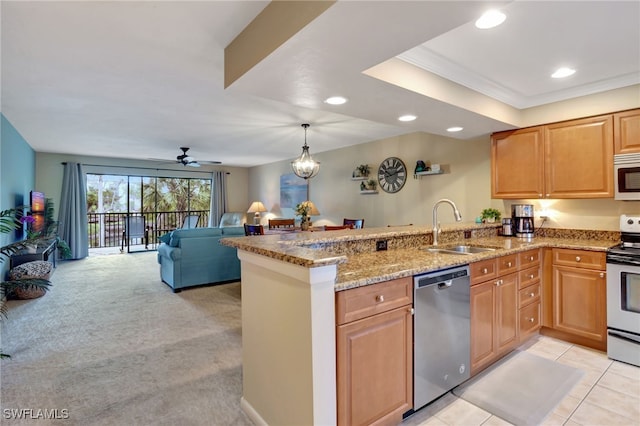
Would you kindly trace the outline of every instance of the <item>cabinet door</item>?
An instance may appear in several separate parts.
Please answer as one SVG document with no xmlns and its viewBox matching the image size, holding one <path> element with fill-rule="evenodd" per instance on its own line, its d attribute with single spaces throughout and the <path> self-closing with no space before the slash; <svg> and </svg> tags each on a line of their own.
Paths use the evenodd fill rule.
<svg viewBox="0 0 640 426">
<path fill-rule="evenodd" d="M 517 275 L 516 273 L 504 276 L 495 282 L 496 290 L 495 294 L 496 302 L 496 330 L 497 348 L 498 354 L 506 352 L 512 349 L 518 342 L 518 294 Z"/>
<path fill-rule="evenodd" d="M 638 109 L 614 114 L 614 153 L 617 154 L 640 153 L 640 109 Z"/>
<path fill-rule="evenodd" d="M 470 289 L 471 331 L 471 374 L 473 374 L 493 360 L 497 353 L 495 331 L 496 333 L 495 306 L 495 290 L 496 286 L 494 281 L 489 281 L 484 283 L 472 286 Z"/>
<path fill-rule="evenodd" d="M 543 176 L 543 127 L 537 127 L 497 133 L 491 136 L 491 169 L 492 177 L 491 184 L 492 198 L 512 199 L 533 198 L 542 198 L 544 181 Z"/>
<path fill-rule="evenodd" d="M 413 344 L 411 306 L 406 306 L 343 325 L 337 327 L 337 404 L 339 425 L 367 425 L 376 422 L 397 424 L 401 422 L 403 413 L 412 408 L 413 400 Z"/>
<path fill-rule="evenodd" d="M 613 174 L 613 115 L 608 115 L 552 124 L 545 126 L 544 146 L 545 158 L 545 198 L 613 198 L 614 193 Z"/>
<path fill-rule="evenodd" d="M 606 342 L 606 281 L 605 272 L 561 266 L 554 266 L 553 295 L 553 328 L 557 330 L 600 342 Z"/>
</svg>

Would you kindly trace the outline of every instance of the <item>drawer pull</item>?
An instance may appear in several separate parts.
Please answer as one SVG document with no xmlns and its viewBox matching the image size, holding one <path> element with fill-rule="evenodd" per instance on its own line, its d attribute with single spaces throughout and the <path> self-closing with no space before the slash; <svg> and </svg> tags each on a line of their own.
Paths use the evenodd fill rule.
<svg viewBox="0 0 640 426">
<path fill-rule="evenodd" d="M 503 280 L 499 280 L 495 282 L 496 287 L 497 286 L 500 286 L 503 282 Z"/>
<path fill-rule="evenodd" d="M 529 294 L 530 297 L 534 297 L 535 296 L 535 292 L 534 294 L 533 292 Z"/>
<path fill-rule="evenodd" d="M 487 268 L 483 268 L 482 271 L 483 274 L 487 274 L 488 273 L 488 269 Z"/>
<path fill-rule="evenodd" d="M 530 261 L 533 261 L 534 259 L 533 255 L 532 257 L 531 255 L 529 258 Z"/>
<path fill-rule="evenodd" d="M 576 262 L 580 262 L 581 261 L 581 257 L 580 256 L 576 256 Z"/>
<path fill-rule="evenodd" d="M 377 295 L 375 299 L 376 299 L 377 302 L 384 302 L 384 295 Z"/>
<path fill-rule="evenodd" d="M 600 272 L 599 276 L 601 277 L 599 278 L 604 278 L 605 274 L 602 272 Z"/>
<path fill-rule="evenodd" d="M 527 320 L 532 323 L 534 322 L 534 318 L 532 317 Z"/>
<path fill-rule="evenodd" d="M 533 279 L 534 278 L 534 274 L 530 274 L 529 277 L 529 279 Z"/>
<path fill-rule="evenodd" d="M 507 262 L 507 267 L 512 267 L 512 262 Z"/>
</svg>

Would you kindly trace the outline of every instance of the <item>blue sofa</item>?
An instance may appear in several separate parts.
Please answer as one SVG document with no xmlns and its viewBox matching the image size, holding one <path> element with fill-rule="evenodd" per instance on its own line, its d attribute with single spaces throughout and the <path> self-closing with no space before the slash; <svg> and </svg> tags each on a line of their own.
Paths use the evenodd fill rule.
<svg viewBox="0 0 640 426">
<path fill-rule="evenodd" d="M 178 229 L 161 237 L 162 242 L 158 248 L 157 259 L 160 266 L 161 279 L 172 288 L 174 292 L 179 292 L 181 289 L 200 285 L 240 280 L 240 262 L 237 256 L 237 249 L 219 244 L 220 238 L 244 236 L 244 227 L 225 227 L 223 228 L 208 228 Z"/>
</svg>

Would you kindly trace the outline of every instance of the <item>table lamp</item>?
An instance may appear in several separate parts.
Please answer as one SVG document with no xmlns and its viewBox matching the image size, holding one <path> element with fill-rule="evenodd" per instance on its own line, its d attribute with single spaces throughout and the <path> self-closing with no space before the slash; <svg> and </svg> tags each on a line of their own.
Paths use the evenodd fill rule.
<svg viewBox="0 0 640 426">
<path fill-rule="evenodd" d="M 262 212 L 266 212 L 267 210 L 261 201 L 254 201 L 250 206 L 247 212 L 250 213 L 255 213 L 254 220 L 254 224 L 258 225 L 259 223 L 260 225 L 260 213 Z"/>
</svg>

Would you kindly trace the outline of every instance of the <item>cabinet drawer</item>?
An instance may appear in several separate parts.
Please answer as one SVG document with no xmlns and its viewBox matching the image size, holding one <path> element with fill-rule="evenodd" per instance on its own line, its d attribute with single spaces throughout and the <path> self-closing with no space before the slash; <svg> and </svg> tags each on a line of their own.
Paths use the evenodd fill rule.
<svg viewBox="0 0 640 426">
<path fill-rule="evenodd" d="M 522 289 L 531 285 L 539 282 L 540 278 L 540 266 L 536 266 L 523 270 L 521 270 L 518 275 L 519 279 L 519 289 Z"/>
<path fill-rule="evenodd" d="M 540 302 L 540 285 L 539 283 L 529 286 L 518 291 L 518 300 L 519 300 L 518 304 L 519 308 L 521 308 L 533 302 Z"/>
<path fill-rule="evenodd" d="M 384 312 L 406 305 L 413 304 L 412 276 L 399 279 L 385 282 L 342 291 L 336 293 L 336 324 L 343 324 Z"/>
<path fill-rule="evenodd" d="M 498 272 L 496 258 L 487 260 L 476 262 L 470 264 L 470 275 L 471 285 L 480 283 L 490 279 L 496 278 L 498 276 Z"/>
<path fill-rule="evenodd" d="M 532 266 L 536 266 L 540 264 L 540 249 L 534 249 L 536 250 L 531 250 L 524 252 L 518 254 L 519 268 L 527 268 Z"/>
<path fill-rule="evenodd" d="M 540 319 L 541 306 L 540 301 L 529 305 L 519 310 L 519 327 L 520 337 L 522 341 L 522 337 L 539 329 L 541 324 Z"/>
<path fill-rule="evenodd" d="M 599 252 L 570 249 L 553 249 L 553 264 L 587 269 L 606 270 L 606 252 Z"/>
<path fill-rule="evenodd" d="M 498 275 L 503 275 L 511 273 L 516 271 L 518 267 L 517 262 L 517 254 L 505 256 L 496 259 L 497 265 L 497 271 Z"/>
</svg>

